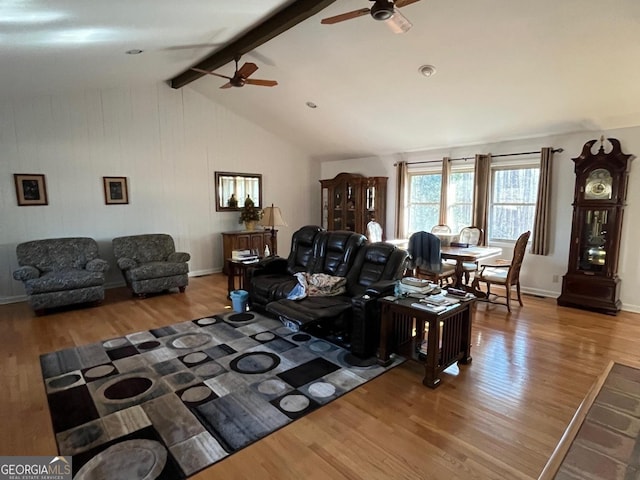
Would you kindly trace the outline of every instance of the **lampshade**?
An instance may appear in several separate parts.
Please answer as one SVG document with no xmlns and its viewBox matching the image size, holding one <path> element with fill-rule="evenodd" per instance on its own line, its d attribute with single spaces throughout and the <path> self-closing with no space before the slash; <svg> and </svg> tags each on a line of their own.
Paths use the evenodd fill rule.
<svg viewBox="0 0 640 480">
<path fill-rule="evenodd" d="M 263 211 L 263 216 L 260 223 L 264 226 L 273 228 L 276 226 L 287 226 L 287 224 L 284 220 L 282 216 L 280 208 L 276 206 L 275 208 L 273 204 L 269 207 L 265 207 Z"/>
</svg>

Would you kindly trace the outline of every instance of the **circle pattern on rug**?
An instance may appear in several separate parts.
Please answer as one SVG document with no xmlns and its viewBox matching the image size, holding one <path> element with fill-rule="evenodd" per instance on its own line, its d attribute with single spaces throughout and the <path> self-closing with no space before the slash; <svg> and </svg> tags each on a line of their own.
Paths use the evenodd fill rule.
<svg viewBox="0 0 640 480">
<path fill-rule="evenodd" d="M 299 412 L 305 410 L 309 406 L 310 402 L 308 398 L 303 395 L 297 394 L 291 394 L 293 395 L 288 395 L 282 398 L 279 403 L 280 407 L 285 411 L 294 413 Z"/>
<path fill-rule="evenodd" d="M 280 357 L 272 353 L 266 352 L 249 352 L 240 355 L 230 362 L 229 368 L 240 373 L 253 374 L 265 373 L 277 367 L 280 362 Z"/>
<path fill-rule="evenodd" d="M 260 393 L 267 395 L 278 395 L 282 393 L 286 390 L 287 386 L 283 381 L 276 379 L 269 379 L 259 384 L 257 388 Z"/>
<path fill-rule="evenodd" d="M 195 403 L 203 401 L 212 395 L 212 391 L 205 386 L 196 386 L 188 389 L 183 392 L 181 396 L 181 399 L 186 402 Z"/>
<path fill-rule="evenodd" d="M 159 442 L 145 439 L 134 439 L 115 444 L 95 456 L 80 469 L 74 479 L 79 480 L 93 480 L 110 478 L 104 475 L 117 471 L 119 478 L 125 478 L 129 480 L 153 480 L 159 477 L 166 463 L 167 457 L 167 452 L 164 446 Z"/>
<path fill-rule="evenodd" d="M 91 378 L 91 379 L 103 377 L 112 373 L 115 371 L 115 366 L 108 364 L 106 365 L 102 365 L 91 368 L 84 373 L 85 378 Z"/>
<path fill-rule="evenodd" d="M 117 379 L 106 388 L 105 389 L 103 394 L 106 399 L 113 400 L 131 399 L 140 395 L 148 391 L 153 386 L 153 381 L 148 378 L 136 376 L 121 379 Z"/>
<path fill-rule="evenodd" d="M 316 382 L 309 386 L 308 390 L 309 394 L 315 397 L 320 398 L 326 398 L 331 396 L 335 394 L 336 390 L 335 386 L 329 383 L 325 382 Z"/>
<path fill-rule="evenodd" d="M 127 344 L 128 344 L 128 342 L 126 338 L 119 338 L 115 339 L 109 340 L 103 343 L 103 347 L 108 348 L 113 348 L 123 346 Z"/>
<path fill-rule="evenodd" d="M 204 326 L 215 324 L 218 321 L 214 318 L 208 317 L 204 318 L 203 318 L 196 321 L 197 324 Z"/>
<path fill-rule="evenodd" d="M 136 345 L 136 347 L 140 350 L 149 350 L 157 347 L 161 345 L 162 344 L 158 341 L 153 340 L 151 341 L 146 341 Z"/>
<path fill-rule="evenodd" d="M 308 345 L 310 350 L 317 352 L 325 352 L 330 350 L 332 346 L 328 343 L 323 341 L 316 341 Z"/>
<path fill-rule="evenodd" d="M 192 333 L 186 333 L 170 341 L 169 344 L 172 347 L 178 349 L 186 349 L 197 348 L 211 341 L 213 337 L 209 334 L 204 332 L 196 332 Z"/>
<path fill-rule="evenodd" d="M 291 339 L 297 342 L 304 342 L 309 340 L 313 337 L 309 336 L 311 335 L 298 333 L 292 336 Z"/>
<path fill-rule="evenodd" d="M 208 358 L 206 354 L 202 352 L 195 352 L 189 354 L 184 357 L 183 358 L 183 362 L 186 364 L 194 364 L 199 363 L 203 361 Z"/>
<path fill-rule="evenodd" d="M 203 364 L 193 368 L 193 372 L 197 375 L 201 377 L 206 378 L 214 376 L 218 374 L 223 371 L 224 371 L 223 367 L 218 364 L 214 362 L 210 362 Z"/>
<path fill-rule="evenodd" d="M 66 375 L 49 381 L 49 386 L 52 388 L 62 388 L 67 387 L 77 382 L 81 379 L 81 376 L 77 374 Z"/>
<path fill-rule="evenodd" d="M 251 313 L 237 313 L 229 316 L 226 320 L 232 322 L 244 322 L 252 320 L 255 318 L 255 315 Z"/>
<path fill-rule="evenodd" d="M 90 424 L 85 427 L 80 427 L 71 431 L 69 435 L 68 440 L 71 445 L 89 445 L 99 439 L 103 435 L 104 431 L 98 424 Z"/>
<path fill-rule="evenodd" d="M 316 382 L 309 385 L 309 395 L 312 395 L 317 398 L 326 398 L 331 396 L 336 393 L 336 387 L 326 382 Z"/>
<path fill-rule="evenodd" d="M 257 334 L 256 334 L 254 338 L 259 341 L 264 342 L 266 342 L 272 340 L 277 336 L 271 332 L 262 332 Z"/>
</svg>

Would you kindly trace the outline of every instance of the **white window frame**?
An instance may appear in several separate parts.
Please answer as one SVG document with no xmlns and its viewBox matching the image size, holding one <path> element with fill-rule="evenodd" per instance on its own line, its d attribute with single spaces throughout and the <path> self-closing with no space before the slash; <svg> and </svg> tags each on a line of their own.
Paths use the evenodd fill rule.
<svg viewBox="0 0 640 480">
<path fill-rule="evenodd" d="M 540 156 L 527 156 L 527 157 L 516 159 L 499 159 L 501 158 L 492 159 L 491 166 L 491 173 L 489 199 L 489 215 L 487 227 L 487 235 L 488 243 L 492 245 L 513 245 L 518 238 L 510 239 L 495 238 L 493 232 L 493 222 L 491 216 L 494 205 L 495 179 L 495 172 L 501 170 L 538 169 L 538 182 L 540 171 Z M 498 203 L 498 205 L 525 206 L 533 206 L 535 211 L 537 198 L 534 199 L 533 203 Z M 528 227 L 533 233 L 534 225 Z"/>
<path fill-rule="evenodd" d="M 447 201 L 447 224 L 450 224 L 450 220 L 452 217 L 451 211 L 454 206 L 461 205 L 470 205 L 470 218 L 468 218 L 465 226 L 471 226 L 473 215 L 473 189 L 468 203 L 466 202 L 453 203 L 453 196 L 451 193 L 451 177 L 449 180 L 449 189 Z M 450 172 L 453 176 L 454 173 L 472 173 L 472 186 L 475 174 L 474 162 L 469 163 L 463 160 L 459 161 L 457 160 L 452 163 Z"/>
<path fill-rule="evenodd" d="M 409 229 L 411 222 L 411 216 L 412 206 L 418 205 L 422 205 L 426 206 L 435 205 L 439 217 L 440 205 L 440 199 L 435 204 L 429 203 L 412 203 L 411 200 L 412 196 L 411 195 L 412 177 L 428 175 L 442 175 L 442 164 L 441 160 L 429 160 L 424 163 L 428 163 L 427 167 L 423 165 L 418 168 L 410 168 L 407 174 L 407 192 L 405 210 L 406 214 L 405 219 L 406 222 L 405 229 L 407 237 L 416 232 Z M 429 226 L 425 226 L 425 231 L 428 231 Z"/>
</svg>

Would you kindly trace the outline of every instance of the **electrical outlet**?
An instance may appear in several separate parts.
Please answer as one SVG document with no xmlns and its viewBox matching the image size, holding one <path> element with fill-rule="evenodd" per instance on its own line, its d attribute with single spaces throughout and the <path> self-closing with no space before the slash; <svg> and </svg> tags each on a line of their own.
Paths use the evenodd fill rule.
<svg viewBox="0 0 640 480">
<path fill-rule="evenodd" d="M 559 281 L 559 275 L 553 275 L 552 280 L 553 283 L 558 283 Z"/>
</svg>

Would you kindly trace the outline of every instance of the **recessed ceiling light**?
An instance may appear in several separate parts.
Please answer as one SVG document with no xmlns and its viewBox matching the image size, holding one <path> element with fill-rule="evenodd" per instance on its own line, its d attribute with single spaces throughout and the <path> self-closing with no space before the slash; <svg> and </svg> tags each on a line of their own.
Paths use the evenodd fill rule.
<svg viewBox="0 0 640 480">
<path fill-rule="evenodd" d="M 127 50 L 125 53 L 129 55 L 137 55 L 143 53 L 143 50 L 139 49 L 129 49 L 131 50 Z"/>
<path fill-rule="evenodd" d="M 317 106 L 314 102 L 308 101 L 307 100 L 306 104 L 308 107 L 313 109 L 317 108 Z"/>
<path fill-rule="evenodd" d="M 419 72 L 426 77 L 430 77 L 436 73 L 436 68 L 432 65 L 423 65 L 419 67 Z"/>
</svg>

